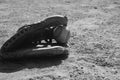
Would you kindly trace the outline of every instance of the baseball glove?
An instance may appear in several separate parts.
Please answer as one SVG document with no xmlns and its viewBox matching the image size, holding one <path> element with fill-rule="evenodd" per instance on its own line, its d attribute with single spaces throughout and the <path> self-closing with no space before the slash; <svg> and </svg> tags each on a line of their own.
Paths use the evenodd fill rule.
<svg viewBox="0 0 120 80">
<path fill-rule="evenodd" d="M 26 48 L 28 49 L 28 47 L 32 47 L 32 46 L 36 45 L 36 42 L 41 42 L 41 40 L 45 40 L 47 43 L 52 41 L 51 40 L 51 39 L 56 37 L 53 36 L 53 31 L 56 27 L 60 26 L 64 26 L 62 27 L 66 28 L 68 20 L 66 16 L 56 15 L 57 16 L 53 16 L 46 19 L 38 23 L 30 24 L 31 25 L 26 25 L 18 29 L 15 35 L 14 35 L 9 39 L 5 42 L 1 48 L 1 55 L 7 55 L 7 53 L 11 53 L 12 51 L 12 53 L 17 51 L 22 50 Z"/>
</svg>

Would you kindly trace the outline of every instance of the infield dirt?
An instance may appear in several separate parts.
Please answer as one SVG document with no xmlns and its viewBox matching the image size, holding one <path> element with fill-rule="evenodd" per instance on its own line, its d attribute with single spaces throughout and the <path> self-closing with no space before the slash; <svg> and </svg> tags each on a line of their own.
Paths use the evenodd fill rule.
<svg viewBox="0 0 120 80">
<path fill-rule="evenodd" d="M 71 36 L 68 44 L 69 54 L 66 58 L 66 56 L 62 56 L 51 58 L 43 57 L 45 58 L 39 59 L 41 58 L 33 59 L 26 59 L 15 61 L 0 61 L 0 80 L 120 80 L 120 0 L 0 0 L 0 47 L 1 47 L 3 43 L 13 35 L 17 30 L 17 29 L 26 24 L 29 24 L 35 22 L 40 21 L 52 15 L 65 15 L 69 18 L 68 28 L 71 32 Z"/>
</svg>

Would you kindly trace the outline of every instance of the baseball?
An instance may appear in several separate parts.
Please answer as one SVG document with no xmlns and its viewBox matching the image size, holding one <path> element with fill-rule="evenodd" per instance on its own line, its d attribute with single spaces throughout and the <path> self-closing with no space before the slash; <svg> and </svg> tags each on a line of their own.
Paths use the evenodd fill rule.
<svg viewBox="0 0 120 80">
<path fill-rule="evenodd" d="M 55 39 L 58 43 L 67 43 L 70 37 L 70 31 L 62 27 L 58 27 L 54 29 L 53 34 L 53 35 Z"/>
</svg>

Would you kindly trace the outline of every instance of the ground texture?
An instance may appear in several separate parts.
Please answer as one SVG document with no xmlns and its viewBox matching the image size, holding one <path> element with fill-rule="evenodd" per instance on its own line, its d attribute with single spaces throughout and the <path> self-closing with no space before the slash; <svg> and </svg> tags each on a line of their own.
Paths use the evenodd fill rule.
<svg viewBox="0 0 120 80">
<path fill-rule="evenodd" d="M 40 21 L 45 18 L 49 16 L 58 14 L 67 16 L 69 20 L 68 27 L 71 31 L 71 37 L 68 44 L 69 46 L 68 51 L 69 49 L 69 54 L 67 58 L 63 59 L 59 58 L 52 58 L 52 59 L 44 57 L 44 59 L 34 59 L 14 61 L 0 61 L 0 80 L 120 80 L 120 0 L 0 0 L 0 47 L 1 47 L 3 43 L 13 35 L 17 30 L 19 28 L 25 24 L 29 24 L 35 22 Z"/>
</svg>

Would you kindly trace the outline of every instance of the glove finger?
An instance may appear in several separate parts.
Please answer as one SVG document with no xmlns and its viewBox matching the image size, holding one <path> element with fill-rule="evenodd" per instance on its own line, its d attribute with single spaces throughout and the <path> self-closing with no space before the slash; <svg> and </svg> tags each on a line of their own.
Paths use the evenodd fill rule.
<svg viewBox="0 0 120 80">
<path fill-rule="evenodd" d="M 12 52 L 7 52 L 7 56 L 6 54 L 1 55 L 3 56 L 3 59 L 7 59 L 16 58 L 27 57 L 31 57 L 38 56 L 36 57 L 41 56 L 52 56 L 64 54 L 68 54 L 68 50 L 64 47 L 58 46 L 55 46 L 53 47 L 38 48 L 34 48 L 24 49 L 26 50 L 22 49 L 24 50 L 20 50 L 10 53 Z"/>
</svg>

